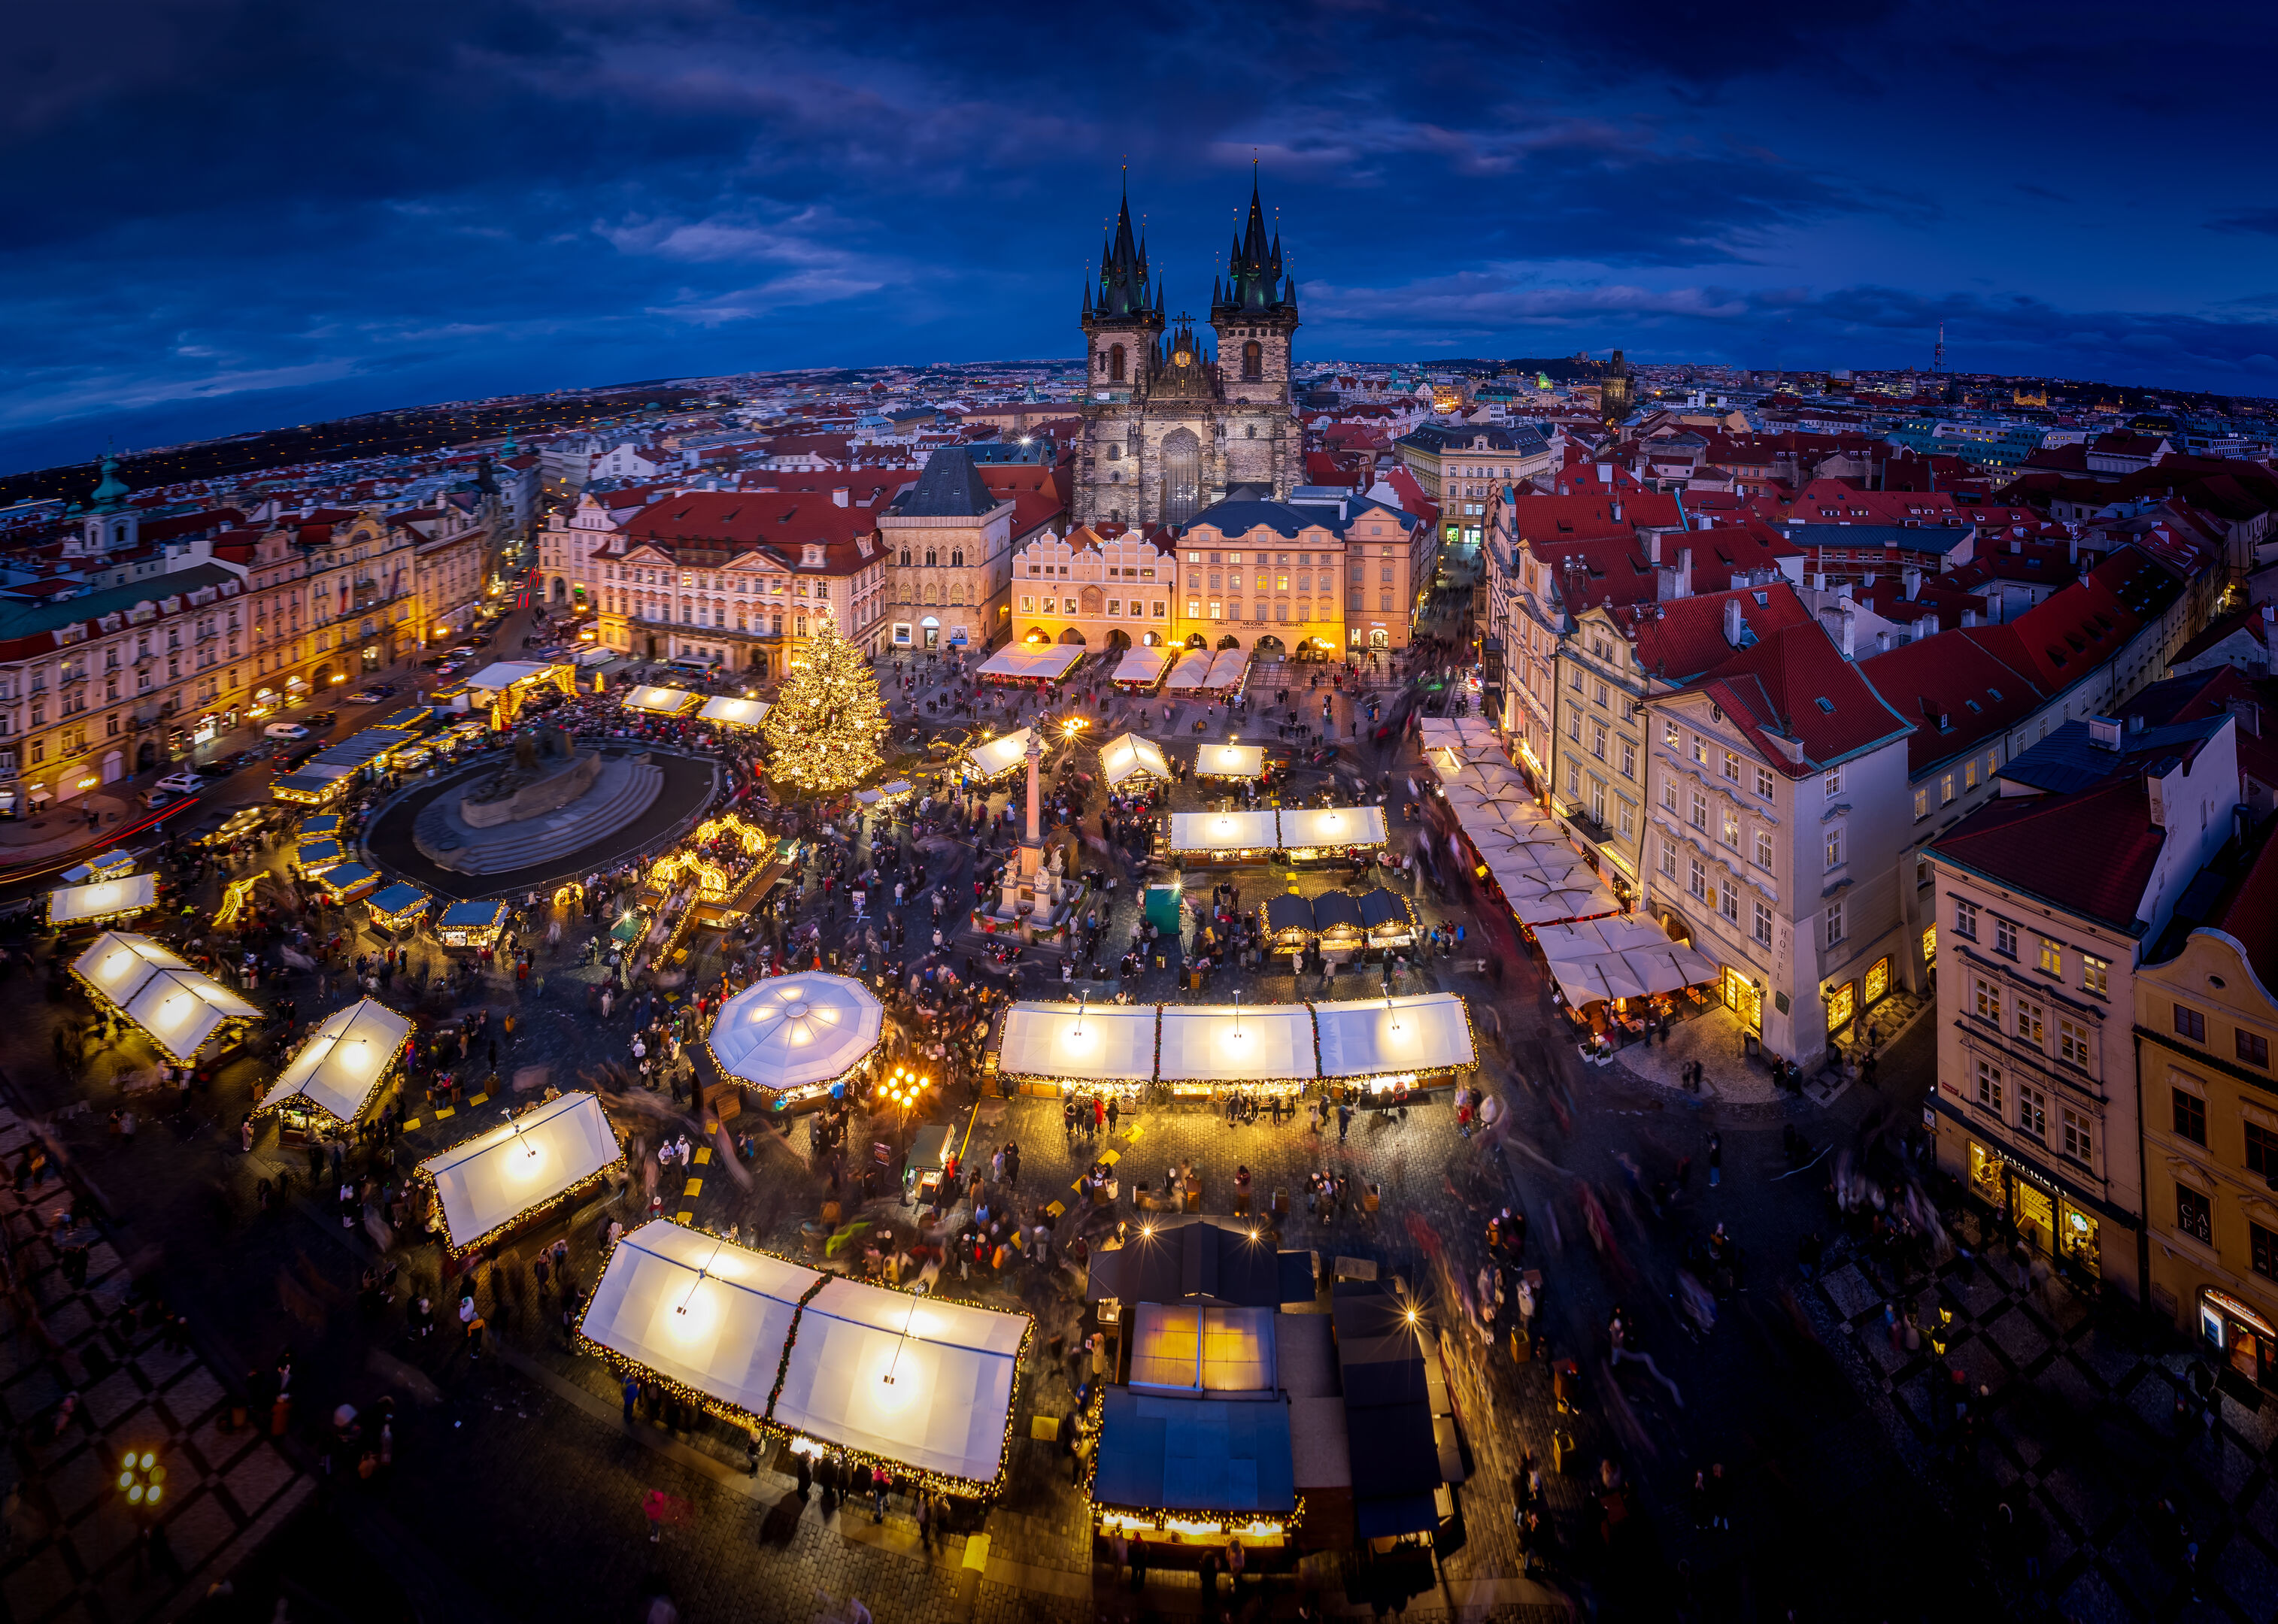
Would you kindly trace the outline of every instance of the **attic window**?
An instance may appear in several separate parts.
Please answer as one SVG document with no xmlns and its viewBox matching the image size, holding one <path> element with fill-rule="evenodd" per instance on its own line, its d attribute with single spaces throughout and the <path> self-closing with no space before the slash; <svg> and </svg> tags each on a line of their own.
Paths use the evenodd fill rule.
<svg viewBox="0 0 2278 1624">
<path fill-rule="evenodd" d="M 1975 699 L 1968 699 L 1964 702 L 1974 713 L 1982 713 L 1982 708 Z"/>
<path fill-rule="evenodd" d="M 1768 591 L 1758 591 L 1754 594 L 1756 604 L 1760 606 L 1768 606 Z"/>
<path fill-rule="evenodd" d="M 1822 712 L 1827 713 L 1832 713 L 1834 707 L 1830 700 L 1823 697 L 1820 697 L 1816 699 L 1816 704 Z"/>
<path fill-rule="evenodd" d="M 2003 697 L 1999 690 L 1989 686 L 1987 692 L 1991 698 L 1998 703 L 2002 701 Z"/>
</svg>

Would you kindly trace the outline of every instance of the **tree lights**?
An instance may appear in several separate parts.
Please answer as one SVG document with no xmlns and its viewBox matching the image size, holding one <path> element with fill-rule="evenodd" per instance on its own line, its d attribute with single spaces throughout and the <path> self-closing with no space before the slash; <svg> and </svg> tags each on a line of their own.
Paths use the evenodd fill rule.
<svg viewBox="0 0 2278 1624">
<path fill-rule="evenodd" d="M 875 675 L 860 652 L 844 637 L 833 619 L 825 616 L 804 652 L 804 664 L 791 667 L 782 680 L 776 704 L 761 725 L 773 754 L 768 774 L 778 784 L 798 793 L 827 797 L 852 790 L 883 766 L 878 745 L 889 725 L 882 713 Z"/>
</svg>

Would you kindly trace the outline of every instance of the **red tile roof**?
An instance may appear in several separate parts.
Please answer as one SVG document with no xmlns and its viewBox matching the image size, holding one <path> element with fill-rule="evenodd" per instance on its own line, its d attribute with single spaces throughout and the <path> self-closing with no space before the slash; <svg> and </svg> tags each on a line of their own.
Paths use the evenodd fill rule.
<svg viewBox="0 0 2278 1624">
<path fill-rule="evenodd" d="M 1858 669 L 1892 707 L 1917 726 L 1908 743 L 1909 775 L 1918 775 L 1943 761 L 1973 752 L 1978 745 L 2022 721 L 2045 702 L 2046 695 L 2034 682 L 2000 657 L 1999 628 L 1975 628 L 1907 643 L 1861 660 Z"/>
<path fill-rule="evenodd" d="M 1787 626 L 1813 624 L 1812 617 L 1791 586 L 1777 584 L 1765 588 L 1695 596 L 1657 604 L 1647 603 L 1613 609 L 1613 616 L 1634 644 L 1640 663 L 1666 682 L 1685 683 L 1720 667 L 1737 652 L 1724 637 L 1724 606 L 1728 599 L 1739 601 L 1745 624 L 1760 638 Z"/>
<path fill-rule="evenodd" d="M 2131 934 L 2164 843 L 2165 831 L 2152 822 L 2144 779 L 2132 775 L 2073 794 L 2011 797 L 1993 800 L 1932 843 L 1931 851 L 2007 888 L 2025 892 L 2072 913 Z"/>
</svg>

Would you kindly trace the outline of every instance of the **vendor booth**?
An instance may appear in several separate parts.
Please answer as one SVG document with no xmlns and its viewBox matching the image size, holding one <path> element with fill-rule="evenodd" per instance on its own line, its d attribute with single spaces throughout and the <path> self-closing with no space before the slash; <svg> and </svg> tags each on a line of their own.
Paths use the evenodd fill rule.
<svg viewBox="0 0 2278 1624">
<path fill-rule="evenodd" d="M 470 709 L 486 710 L 491 728 L 502 732 L 513 728 L 529 701 L 548 690 L 565 698 L 576 698 L 575 666 L 563 662 L 535 661 L 504 661 L 493 663 L 462 683 Z"/>
<path fill-rule="evenodd" d="M 766 702 L 739 697 L 720 696 L 706 700 L 697 713 L 698 721 L 729 728 L 757 728 L 772 707 Z"/>
<path fill-rule="evenodd" d="M 1264 860 L 1278 849 L 1279 832 L 1275 812 L 1269 810 L 1175 812 L 1171 815 L 1167 850 L 1173 858 L 1203 862 L 1242 862 Z"/>
<path fill-rule="evenodd" d="M 761 1089 L 783 1101 L 809 1098 L 840 1086 L 876 1052 L 883 1030 L 883 1009 L 879 1000 L 856 980 L 821 972 L 806 972 L 758 981 L 723 1003 L 713 1022 L 706 1045 L 713 1064 L 724 1079 Z"/>
<path fill-rule="evenodd" d="M 1158 1018 L 1157 1006 L 1021 1002 L 1005 1011 L 998 1075 L 1028 1093 L 1098 1092 L 1130 1099 L 1154 1079 Z"/>
<path fill-rule="evenodd" d="M 997 684 L 1059 681 L 1065 677 L 1083 657 L 1087 650 L 1081 644 L 1020 644 L 1001 649 L 983 662 L 975 673 L 978 680 Z"/>
<path fill-rule="evenodd" d="M 444 1242 L 454 1254 L 463 1254 L 520 1224 L 566 1206 L 625 1167 L 623 1153 L 596 1094 L 575 1090 L 534 1106 L 502 1125 L 418 1164 L 417 1178 L 432 1188 L 442 1220 Z"/>
<path fill-rule="evenodd" d="M 127 933 L 104 932 L 73 963 L 70 973 L 103 1005 L 111 1008 L 145 1034 L 172 1064 L 189 1065 L 210 1043 L 227 1041 L 247 1025 L 267 1018 L 257 1007 L 149 938 Z"/>
<path fill-rule="evenodd" d="M 1275 957 L 1290 957 L 1292 974 L 1298 972 L 1304 955 L 1311 948 L 1315 935 L 1312 901 L 1292 891 L 1271 896 L 1259 911 L 1265 934 L 1267 952 Z"/>
<path fill-rule="evenodd" d="M 961 772 L 967 784 L 989 783 L 1022 768 L 1034 729 L 1023 728 L 972 746 L 967 751 Z"/>
<path fill-rule="evenodd" d="M 1265 770 L 1265 751 L 1263 746 L 1230 741 L 1220 743 L 1202 744 L 1197 747 L 1195 772 L 1198 778 L 1243 781 L 1260 779 Z"/>
<path fill-rule="evenodd" d="M 373 927 L 396 937 L 416 929 L 424 919 L 432 902 L 427 892 L 408 882 L 398 881 L 375 891 L 366 900 L 366 905 Z"/>
<path fill-rule="evenodd" d="M 96 856 L 87 862 L 64 870 L 57 877 L 65 886 L 80 886 L 101 881 L 122 879 L 132 873 L 135 859 L 126 850 L 114 849 Z"/>
<path fill-rule="evenodd" d="M 150 873 L 125 875 L 63 887 L 48 893 L 48 916 L 50 925 L 60 929 L 128 919 L 157 904 L 157 875 Z"/>
<path fill-rule="evenodd" d="M 1363 919 L 1356 900 L 1344 891 L 1330 891 L 1313 897 L 1313 913 L 1319 951 L 1324 964 L 1345 964 L 1358 962 L 1365 949 Z"/>
<path fill-rule="evenodd" d="M 406 1018 L 368 997 L 333 1011 L 314 1027 L 264 1094 L 256 1109 L 279 1116 L 281 1138 L 287 1142 L 306 1142 L 348 1131 L 375 1107 L 409 1039 L 412 1025 Z"/>
<path fill-rule="evenodd" d="M 1373 1091 L 1384 1091 L 1439 1075 L 1471 1072 L 1479 1065 L 1476 1040 L 1464 999 L 1456 994 L 1431 994 L 1313 1003 L 1312 1007 L 1323 1079 L 1356 1084 Z"/>
<path fill-rule="evenodd" d="M 1416 942 L 1418 922 L 1411 901 L 1380 885 L 1355 898 L 1360 911 L 1365 946 L 1372 952 L 1381 954 L 1412 949 Z"/>
<path fill-rule="evenodd" d="M 1320 861 L 1372 856 L 1387 845 L 1389 829 L 1382 806 L 1333 806 L 1329 807 L 1283 807 L 1277 812 L 1280 846 L 1292 862 Z"/>
<path fill-rule="evenodd" d="M 1173 651 L 1159 645 L 1135 647 L 1126 652 L 1112 678 L 1118 688 L 1128 692 L 1151 693 L 1158 688 L 1173 660 Z"/>
<path fill-rule="evenodd" d="M 1135 733 L 1126 733 L 1105 743 L 1100 751 L 1101 774 L 1111 791 L 1120 791 L 1127 783 L 1167 782 L 1172 775 L 1167 759 L 1158 744 Z"/>
<path fill-rule="evenodd" d="M 299 820 L 295 827 L 295 836 L 300 842 L 338 841 L 342 834 L 342 819 L 339 814 L 325 813 L 309 816 Z"/>
<path fill-rule="evenodd" d="M 302 876 L 313 878 L 348 859 L 350 853 L 336 838 L 303 839 L 297 843 L 292 859 L 293 866 Z"/>
<path fill-rule="evenodd" d="M 496 947 L 510 913 L 510 906 L 504 899 L 482 899 L 455 903 L 445 910 L 438 921 L 435 933 L 438 942 L 445 949 L 475 950 Z"/>
<path fill-rule="evenodd" d="M 372 895 L 378 888 L 380 876 L 374 869 L 358 863 L 348 862 L 331 866 L 317 877 L 317 882 L 333 905 L 343 906 Z"/>
<path fill-rule="evenodd" d="M 630 690 L 620 702 L 624 711 L 639 714 L 669 717 L 682 716 L 698 708 L 703 697 L 692 691 L 667 687 L 642 686 Z"/>
<path fill-rule="evenodd" d="M 1244 1006 L 1231 1004 L 1162 1005 L 1159 1025 L 1158 1079 L 1175 1094 L 1205 1094 L 1227 1086 L 1296 1091 L 1319 1078 L 1311 1011 L 1302 1003 Z"/>
</svg>

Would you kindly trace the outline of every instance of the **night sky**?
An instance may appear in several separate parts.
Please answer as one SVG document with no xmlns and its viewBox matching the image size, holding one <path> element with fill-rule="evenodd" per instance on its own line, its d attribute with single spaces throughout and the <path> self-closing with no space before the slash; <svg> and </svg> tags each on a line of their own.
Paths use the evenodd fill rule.
<svg viewBox="0 0 2278 1624">
<path fill-rule="evenodd" d="M 1253 153 L 1302 295 L 1301 359 L 1599 354 L 1790 367 L 1926 365 L 1942 318 L 1952 366 L 2278 395 L 2278 194 L 2262 108 L 2278 23 L 2270 6 L 1558 4 L 981 7 L 933 4 L 738 5 L 716 0 L 80 1 L 14 10 L 0 72 L 9 208 L 0 246 L 0 469 L 214 434 L 440 399 L 772 367 L 1064 356 L 1124 164 L 1172 302 L 1200 311 L 1250 186 Z"/>
</svg>

